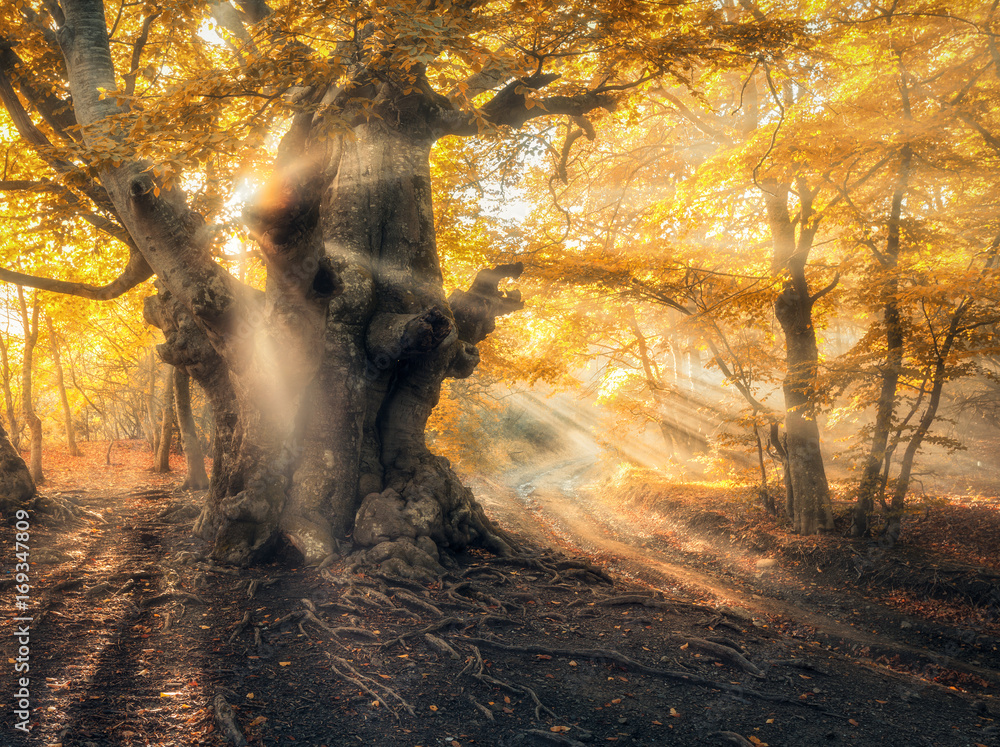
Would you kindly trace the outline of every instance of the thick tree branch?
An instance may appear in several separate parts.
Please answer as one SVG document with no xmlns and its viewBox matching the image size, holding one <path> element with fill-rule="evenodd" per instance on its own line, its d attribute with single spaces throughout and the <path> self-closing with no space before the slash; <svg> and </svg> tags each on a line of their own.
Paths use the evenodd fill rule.
<svg viewBox="0 0 1000 747">
<path fill-rule="evenodd" d="M 157 276 L 175 292 L 182 303 L 213 338 L 213 343 L 225 347 L 240 317 L 241 299 L 240 284 L 212 259 L 203 217 L 188 207 L 185 196 L 180 189 L 162 189 L 150 171 L 148 163 L 132 159 L 119 165 L 103 164 L 100 179 L 138 248 Z M 85 142 L 117 140 L 122 137 L 113 120 L 121 111 L 114 96 L 117 86 L 103 4 L 100 0 L 64 0 L 65 24 L 59 29 L 58 38 L 65 57 L 76 117 L 80 124 Z M 234 347 L 229 352 L 245 366 L 247 357 Z"/>
<path fill-rule="evenodd" d="M 724 132 L 711 126 L 684 104 L 682 100 L 666 91 L 659 91 L 658 94 L 674 105 L 680 114 L 704 133 L 716 141 L 728 145 L 732 145 L 732 139 Z"/>
<path fill-rule="evenodd" d="M 54 185 L 46 181 L 24 180 L 0 180 L 0 192 L 21 191 L 50 191 Z"/>
<path fill-rule="evenodd" d="M 523 264 L 519 262 L 479 271 L 468 291 L 456 290 L 452 293 L 448 300 L 455 319 L 459 339 L 473 345 L 477 344 L 486 338 L 495 328 L 495 317 L 512 313 L 524 307 L 519 290 L 514 290 L 505 293 L 498 288 L 499 283 L 506 278 L 517 279 L 523 271 Z"/>
<path fill-rule="evenodd" d="M 138 37 L 134 43 L 129 72 L 124 76 L 125 84 L 125 94 L 131 97 L 134 93 L 135 87 L 141 61 L 141 56 L 148 39 L 150 29 L 153 23 L 160 14 L 159 10 L 147 16 L 144 20 Z"/>
<path fill-rule="evenodd" d="M 0 55 L 0 100 L 8 112 L 20 136 L 35 148 L 40 157 L 59 173 L 72 175 L 75 181 L 81 182 L 81 190 L 100 208 L 117 217 L 117 211 L 106 191 L 98 184 L 82 175 L 77 167 L 72 163 L 54 155 L 54 149 L 48 138 L 34 123 L 21 102 L 11 83 L 8 57 Z"/>
<path fill-rule="evenodd" d="M 23 62 L 6 41 L 0 40 L 0 69 L 9 76 L 17 70 L 20 74 L 13 74 L 13 80 L 21 94 L 38 112 L 46 123 L 63 139 L 69 142 L 74 142 L 73 129 L 77 122 L 67 101 L 61 99 L 49 92 L 40 89 L 27 79 L 23 72 Z"/>
<path fill-rule="evenodd" d="M 831 283 L 813 295 L 810 300 L 810 304 L 813 304 L 821 298 L 836 288 L 839 282 L 840 276 L 839 272 L 836 272 L 834 277 Z"/>
<path fill-rule="evenodd" d="M 76 296 L 92 300 L 104 301 L 115 299 L 151 277 L 153 272 L 140 253 L 133 252 L 125 269 L 119 277 L 104 286 L 95 286 L 84 283 L 37 277 L 14 271 L 0 268 L 0 281 L 2 281 L 46 291 Z"/>
<path fill-rule="evenodd" d="M 449 135 L 470 136 L 480 134 L 481 124 L 519 128 L 532 119 L 543 116 L 560 115 L 581 116 L 597 108 L 614 109 L 615 103 L 613 92 L 621 87 L 606 87 L 568 96 L 553 96 L 539 99 L 529 98 L 528 93 L 543 88 L 557 79 L 559 75 L 539 73 L 513 81 L 500 90 L 491 100 L 475 113 L 457 110 L 440 110 L 432 127 L 438 137 Z"/>
<path fill-rule="evenodd" d="M 13 191 L 29 191 L 40 192 L 45 191 L 60 195 L 69 206 L 81 209 L 74 215 L 89 223 L 96 228 L 119 240 L 134 250 L 135 246 L 128 232 L 119 223 L 104 216 L 84 210 L 83 205 L 78 195 L 68 188 L 46 179 L 36 181 L 30 180 L 0 180 L 0 192 Z"/>
</svg>

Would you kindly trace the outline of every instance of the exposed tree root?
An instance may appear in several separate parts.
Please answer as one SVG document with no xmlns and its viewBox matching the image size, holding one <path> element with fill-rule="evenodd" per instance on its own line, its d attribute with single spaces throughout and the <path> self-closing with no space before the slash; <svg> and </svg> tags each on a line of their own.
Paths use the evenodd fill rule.
<svg viewBox="0 0 1000 747">
<path fill-rule="evenodd" d="M 430 633 L 425 633 L 423 637 L 431 649 L 438 653 L 455 660 L 462 659 L 456 650 L 452 646 L 442 639 Z"/>
<path fill-rule="evenodd" d="M 393 706 L 393 701 L 398 703 L 410 716 L 415 716 L 415 712 L 412 706 L 395 691 L 378 681 L 360 673 L 352 667 L 350 663 L 343 658 L 327 653 L 330 663 L 330 670 L 341 679 L 357 687 L 390 710 L 394 716 L 399 717 L 397 707 Z M 388 694 L 389 700 L 382 693 Z"/>
<path fill-rule="evenodd" d="M 186 601 L 193 604 L 206 605 L 206 601 L 197 595 L 174 589 L 143 600 L 140 604 L 141 607 L 149 607 L 173 601 Z"/>
<path fill-rule="evenodd" d="M 671 612 L 678 612 L 682 610 L 694 610 L 712 613 L 716 613 L 715 609 L 706 605 L 702 605 L 678 600 L 669 600 L 659 599 L 651 595 L 649 596 L 637 594 L 624 595 L 594 600 L 592 605 L 603 607 L 620 606 L 633 604 Z M 571 602 L 569 606 L 577 606 L 589 603 L 584 600 Z"/>
<path fill-rule="evenodd" d="M 793 658 L 782 660 L 770 660 L 768 663 L 772 665 L 787 666 L 802 669 L 809 671 L 814 672 L 823 676 L 834 676 L 830 672 L 823 668 L 816 665 L 808 660 L 799 658 Z"/>
<path fill-rule="evenodd" d="M 106 582 L 101 582 L 89 588 L 84 593 L 86 597 L 95 597 L 112 592 L 112 587 Z"/>
<path fill-rule="evenodd" d="M 470 695 L 466 694 L 467 700 L 481 713 L 490 721 L 495 721 L 495 716 L 491 710 L 477 701 Z"/>
<path fill-rule="evenodd" d="M 258 590 L 261 588 L 267 588 L 277 582 L 273 579 L 271 580 L 251 579 L 247 585 L 247 599 L 254 599 Z"/>
<path fill-rule="evenodd" d="M 511 565 L 517 567 L 521 567 L 549 574 L 549 583 L 564 583 L 564 575 L 590 574 L 597 582 L 613 585 L 614 581 L 606 572 L 587 560 L 570 559 L 546 552 L 536 554 L 504 555 L 492 558 L 485 558 L 483 562 L 491 564 Z"/>
<path fill-rule="evenodd" d="M 38 494 L 29 503 L 27 508 L 46 523 L 51 524 L 76 524 L 86 518 L 102 523 L 107 523 L 102 515 L 79 506 L 73 501 L 58 495 Z"/>
<path fill-rule="evenodd" d="M 113 593 L 114 596 L 120 596 L 127 593 L 136 587 L 137 583 L 135 579 L 129 579 L 126 583 Z"/>
<path fill-rule="evenodd" d="M 727 731 L 713 732 L 707 736 L 717 738 L 719 744 L 734 745 L 737 747 L 753 747 L 753 745 L 743 737 L 735 732 Z"/>
<path fill-rule="evenodd" d="M 418 593 L 423 593 L 426 589 L 424 585 L 416 581 L 377 571 L 372 573 L 372 575 L 382 580 L 387 586 L 395 588 L 403 588 Z"/>
<path fill-rule="evenodd" d="M 201 564 L 198 564 L 203 571 L 208 572 L 232 576 L 235 577 L 239 577 L 243 575 L 240 570 L 232 568 L 227 568 L 209 563 L 205 563 Z"/>
<path fill-rule="evenodd" d="M 216 725 L 229 742 L 238 747 L 247 747 L 247 742 L 242 733 L 235 722 L 235 714 L 231 706 L 222 695 L 216 695 L 213 701 L 213 708 Z"/>
<path fill-rule="evenodd" d="M 705 624 L 707 628 L 714 629 L 720 627 L 727 628 L 737 633 L 743 634 L 744 630 L 733 623 L 726 620 L 720 615 L 716 614 L 716 616 L 710 619 Z"/>
<path fill-rule="evenodd" d="M 683 637 L 677 637 L 670 640 L 680 641 L 685 645 L 703 651 L 736 667 L 758 678 L 764 678 L 764 672 L 728 644 L 721 644 L 699 638 Z"/>
<path fill-rule="evenodd" d="M 524 685 L 515 685 L 485 673 L 483 660 L 480 651 L 475 645 L 470 645 L 475 658 L 470 658 L 467 665 L 459 675 L 467 673 L 474 678 L 482 682 L 496 686 L 514 694 L 527 694 L 535 704 L 535 718 L 539 720 L 542 718 L 542 712 L 548 713 L 552 718 L 558 718 L 557 714 L 544 705 L 532 689 Z M 463 639 L 467 642 L 475 639 Z"/>
<path fill-rule="evenodd" d="M 193 522 L 199 514 L 201 509 L 196 505 L 186 500 L 176 500 L 167 505 L 156 514 L 156 519 L 162 522 L 172 524 L 179 524 L 189 522 Z"/>
<path fill-rule="evenodd" d="M 401 644 L 412 637 L 422 636 L 427 633 L 434 633 L 449 627 L 458 626 L 469 626 L 473 621 L 466 619 L 451 617 L 447 617 L 418 630 L 400 634 L 400 635 L 381 644 L 380 648 L 384 649 L 399 643 Z"/>
<path fill-rule="evenodd" d="M 84 583 L 85 579 L 84 577 L 79 577 L 77 578 L 71 578 L 58 583 L 51 587 L 50 591 L 53 592 L 64 591 L 76 589 Z"/>
<path fill-rule="evenodd" d="M 231 644 L 240 634 L 251 626 L 251 615 L 249 611 L 247 611 L 241 620 L 234 629 L 228 640 Z"/>
<path fill-rule="evenodd" d="M 267 630 L 274 630 L 293 623 L 298 624 L 300 631 L 306 633 L 301 624 L 307 622 L 336 637 L 348 636 L 373 641 L 377 640 L 377 636 L 366 629 L 356 626 L 331 626 L 318 617 L 316 606 L 308 599 L 300 600 L 303 605 L 304 609 L 296 610 L 280 617 L 272 622 L 267 626 Z"/>
<path fill-rule="evenodd" d="M 438 617 L 443 617 L 444 613 L 436 606 L 428 602 L 417 597 L 409 592 L 397 589 L 394 594 L 396 601 L 407 607 Z"/>
<path fill-rule="evenodd" d="M 741 686 L 709 679 L 685 672 L 655 668 L 631 659 L 616 651 L 605 649 L 566 649 L 532 645 L 518 645 L 501 643 L 490 639 L 466 638 L 457 639 L 467 644 L 523 653 L 533 655 L 539 654 L 572 658 L 610 661 L 627 669 L 663 679 L 710 688 L 767 701 L 798 705 L 813 708 L 813 704 L 781 696 L 764 693 Z"/>
<path fill-rule="evenodd" d="M 341 601 L 331 601 L 322 603 L 316 606 L 325 610 L 332 610 L 355 615 L 359 614 L 362 611 L 357 607 L 349 603 Z"/>
<path fill-rule="evenodd" d="M 474 575 L 489 575 L 504 584 L 510 584 L 511 580 L 508 576 L 498 569 L 478 565 L 476 566 L 471 566 L 461 573 L 460 577 L 464 579 Z"/>
</svg>

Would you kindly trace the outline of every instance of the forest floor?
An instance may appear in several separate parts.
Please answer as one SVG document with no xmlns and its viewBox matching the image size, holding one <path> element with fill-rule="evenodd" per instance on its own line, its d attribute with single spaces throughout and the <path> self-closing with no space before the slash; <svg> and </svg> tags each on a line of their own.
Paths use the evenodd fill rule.
<svg viewBox="0 0 1000 747">
<path fill-rule="evenodd" d="M 205 561 L 190 534 L 190 517 L 199 495 L 174 492 L 182 474 L 152 475 L 143 449 L 118 446 L 106 466 L 102 446 L 85 443 L 85 458 L 55 456 L 45 490 L 91 511 L 82 522 L 65 527 L 31 526 L 31 603 L 26 613 L 15 610 L 10 572 L 15 561 L 11 529 L 4 529 L 0 653 L 9 663 L 0 681 L 0 746 L 224 745 L 228 743 L 259 745 L 568 745 L 610 743 L 642 745 L 1000 745 L 1000 604 L 995 556 L 983 545 L 985 565 L 970 565 L 968 552 L 951 553 L 936 532 L 927 545 L 909 544 L 890 550 L 831 537 L 793 538 L 712 486 L 598 482 L 591 454 L 560 460 L 475 486 L 490 514 L 538 553 L 513 560 L 469 552 L 454 558 L 447 576 L 433 586 L 349 571 L 343 559 L 321 570 L 299 566 L 291 556 L 245 572 Z M 14 617 L 30 614 L 30 737 L 14 729 L 16 639 Z M 994 506 L 968 527 L 998 526 Z M 955 546 L 980 544 L 965 527 L 951 541 Z"/>
</svg>

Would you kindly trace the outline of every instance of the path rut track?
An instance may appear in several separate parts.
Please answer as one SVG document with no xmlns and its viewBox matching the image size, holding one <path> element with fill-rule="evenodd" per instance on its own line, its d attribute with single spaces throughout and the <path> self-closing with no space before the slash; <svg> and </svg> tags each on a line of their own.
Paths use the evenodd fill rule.
<svg viewBox="0 0 1000 747">
<path fill-rule="evenodd" d="M 871 631 L 871 619 L 898 620 L 900 612 L 844 589 L 819 594 L 814 603 L 792 571 L 778 567 L 765 573 L 745 573 L 738 560 L 765 558 L 732 547 L 722 548 L 710 538 L 695 540 L 684 549 L 659 537 L 652 520 L 641 525 L 600 501 L 584 484 L 593 479 L 599 465 L 596 451 L 535 469 L 511 475 L 506 486 L 490 483 L 484 502 L 503 525 L 540 543 L 562 545 L 562 549 L 582 551 L 606 560 L 613 571 L 665 592 L 678 585 L 694 595 L 742 612 L 762 626 L 782 620 L 813 629 L 812 637 L 843 651 L 859 652 L 867 659 L 880 656 L 919 661 L 924 668 L 945 668 L 982 678 L 995 687 L 1000 686 L 1000 667 L 985 666 L 968 660 L 970 649 L 952 641 L 932 650 L 902 640 L 904 629 Z M 822 608 L 833 606 L 853 618 L 857 610 L 863 610 L 866 624 L 843 622 Z"/>
</svg>

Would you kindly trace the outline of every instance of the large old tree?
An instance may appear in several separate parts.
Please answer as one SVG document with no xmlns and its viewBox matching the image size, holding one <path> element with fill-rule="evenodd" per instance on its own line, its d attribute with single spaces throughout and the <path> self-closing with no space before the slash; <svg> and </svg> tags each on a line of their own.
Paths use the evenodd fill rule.
<svg viewBox="0 0 1000 747">
<path fill-rule="evenodd" d="M 592 134 L 584 117 L 615 106 L 621 97 L 654 79 L 682 79 L 692 59 L 721 59 L 756 34 L 735 32 L 711 12 L 644 3 L 341 2 L 269 7 L 260 2 L 104 5 L 100 0 L 8 4 L 0 28 L 0 94 L 25 161 L 8 165 L 3 188 L 115 237 L 125 270 L 104 287 L 5 269 L 0 278 L 45 290 L 110 300 L 153 277 L 157 293 L 146 300 L 146 320 L 164 331 L 161 358 L 196 379 L 212 403 L 217 431 L 211 487 L 196 528 L 223 561 L 250 563 L 285 538 L 311 562 L 322 560 L 348 538 L 369 550 L 369 560 L 420 572 L 438 568 L 438 549 L 479 544 L 502 552 L 509 549 L 445 460 L 428 452 L 423 431 L 446 377 L 469 377 L 497 317 L 521 308 L 520 293 L 500 288 L 523 271 L 519 262 L 485 268 L 468 289 L 445 293 L 435 236 L 429 156 L 436 141 L 447 136 L 494 138 L 544 119 L 571 118 Z M 263 288 L 239 281 L 219 259 L 225 199 L 250 178 L 246 164 L 261 164 L 273 142 L 275 155 L 241 218 L 267 270 Z"/>
</svg>

